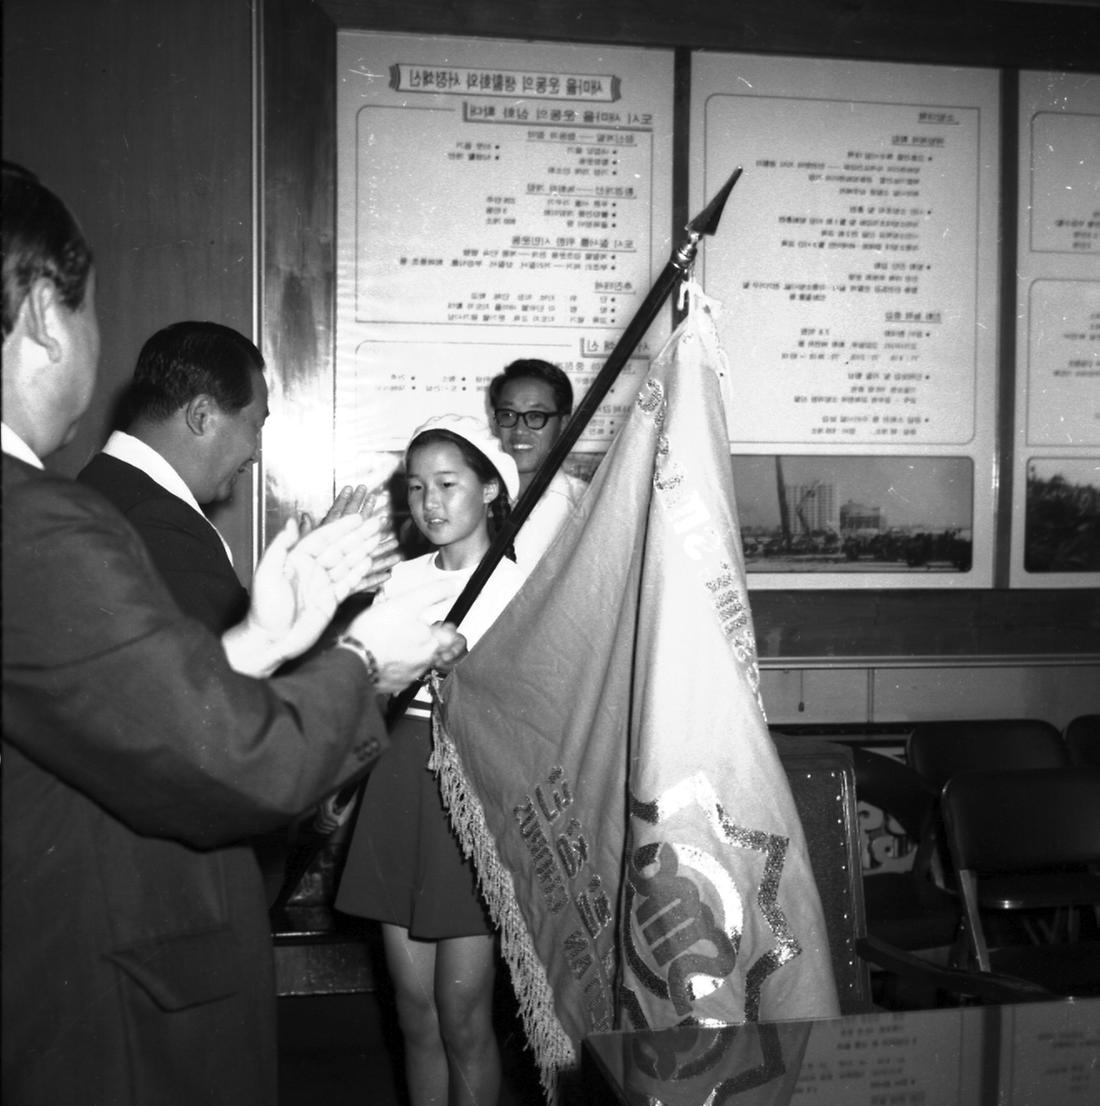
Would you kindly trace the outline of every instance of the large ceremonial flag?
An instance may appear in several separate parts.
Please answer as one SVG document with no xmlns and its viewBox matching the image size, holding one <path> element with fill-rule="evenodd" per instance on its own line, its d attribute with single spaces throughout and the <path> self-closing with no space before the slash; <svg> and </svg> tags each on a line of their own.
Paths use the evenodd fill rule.
<svg viewBox="0 0 1100 1106">
<path fill-rule="evenodd" d="M 660 353 L 583 501 L 513 602 L 439 689 L 434 763 L 456 831 L 476 862 L 547 1092 L 553 1096 L 558 1072 L 575 1065 L 583 1037 L 600 1030 L 827 1016 L 839 1012 L 824 922 L 798 815 L 763 714 L 752 622 L 747 597 L 718 368 L 722 362 L 710 302 L 694 287 L 688 316 Z"/>
</svg>

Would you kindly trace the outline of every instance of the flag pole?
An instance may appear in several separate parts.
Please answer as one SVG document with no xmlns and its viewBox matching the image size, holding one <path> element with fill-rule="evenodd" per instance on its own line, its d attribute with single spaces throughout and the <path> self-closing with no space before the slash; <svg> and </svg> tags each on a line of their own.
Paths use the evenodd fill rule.
<svg viewBox="0 0 1100 1106">
<path fill-rule="evenodd" d="M 675 285 L 693 266 L 700 238 L 716 233 L 727 198 L 743 171 L 739 166 L 703 210 L 686 225 L 685 234 L 585 394 L 557 440 L 548 452 L 446 616 L 444 620 L 457 626 L 468 612 L 496 567 L 511 547 L 516 535 L 638 345 Z M 414 683 L 392 699 L 387 716 L 389 722 L 401 716 L 417 691 Z"/>
<path fill-rule="evenodd" d="M 511 547 L 518 532 L 636 348 L 679 279 L 691 270 L 701 237 L 715 234 L 726 202 L 742 171 L 739 166 L 706 207 L 685 226 L 685 234 L 604 364 L 583 397 L 566 426 L 537 469 L 530 482 L 444 619 L 456 626 L 468 612 L 497 565 Z M 330 832 L 313 825 L 302 830 L 301 840 L 288 859 L 283 885 L 270 909 L 273 914 L 281 912 Z M 391 698 L 386 714 L 387 726 L 402 716 L 420 686 L 415 682 Z M 364 784 L 362 779 L 342 787 L 335 799 L 335 809 L 344 810 Z"/>
<path fill-rule="evenodd" d="M 739 166 L 706 207 L 687 224 L 684 237 L 677 246 L 601 369 L 589 387 L 557 440 L 548 452 L 446 616 L 444 620 L 457 626 L 468 612 L 496 567 L 511 547 L 516 535 L 638 345 L 675 285 L 693 266 L 700 238 L 716 233 L 727 198 L 743 171 Z M 418 685 L 414 684 L 392 698 L 387 716 L 389 723 L 401 716 L 415 694 Z"/>
<path fill-rule="evenodd" d="M 466 615 L 495 568 L 511 546 L 518 531 L 531 512 L 643 337 L 675 285 L 692 268 L 700 239 L 716 232 L 727 199 L 743 170 L 739 166 L 710 202 L 685 228 L 685 236 L 673 252 L 661 273 L 631 320 L 602 368 L 593 381 L 557 440 L 548 452 L 444 620 L 456 624 Z"/>
</svg>

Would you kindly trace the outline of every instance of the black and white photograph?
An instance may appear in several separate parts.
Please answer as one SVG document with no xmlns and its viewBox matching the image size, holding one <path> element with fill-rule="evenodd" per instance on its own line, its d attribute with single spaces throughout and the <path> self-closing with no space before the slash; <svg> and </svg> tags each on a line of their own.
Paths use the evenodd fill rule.
<svg viewBox="0 0 1100 1106">
<path fill-rule="evenodd" d="M 968 572 L 972 562 L 973 470 L 967 458 L 776 456 L 735 456 L 731 459 L 747 572 Z"/>
<path fill-rule="evenodd" d="M 6 0 L 2 3 L 2 732 L 0 752 L 0 1100 L 14 1106 L 1082 1106 L 1100 1096 L 1100 0 L 461 0 Z"/>
</svg>

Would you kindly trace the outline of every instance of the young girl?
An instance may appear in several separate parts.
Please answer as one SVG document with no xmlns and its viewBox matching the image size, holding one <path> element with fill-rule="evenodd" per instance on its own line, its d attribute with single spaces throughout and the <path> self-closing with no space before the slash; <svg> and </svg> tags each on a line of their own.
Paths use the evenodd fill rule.
<svg viewBox="0 0 1100 1106">
<path fill-rule="evenodd" d="M 339 910 L 381 921 L 387 963 L 395 989 L 399 1020 L 404 1039 L 406 1076 L 412 1106 L 495 1106 L 500 1090 L 500 1059 L 492 1023 L 495 952 L 493 928 L 476 885 L 476 874 L 453 835 L 435 777 L 427 766 L 431 745 L 429 695 L 423 686 L 391 733 L 392 744 L 369 776 L 335 904 Z M 417 529 L 436 547 L 434 551 L 395 566 L 380 595 L 393 595 L 425 579 L 451 573 L 460 586 L 473 573 L 519 489 L 517 468 L 481 419 L 448 414 L 431 420 L 414 433 L 405 457 L 409 508 Z M 524 576 L 510 559 L 502 560 L 458 628 L 471 648 L 517 591 Z M 450 603 L 435 613 L 442 621 Z"/>
</svg>

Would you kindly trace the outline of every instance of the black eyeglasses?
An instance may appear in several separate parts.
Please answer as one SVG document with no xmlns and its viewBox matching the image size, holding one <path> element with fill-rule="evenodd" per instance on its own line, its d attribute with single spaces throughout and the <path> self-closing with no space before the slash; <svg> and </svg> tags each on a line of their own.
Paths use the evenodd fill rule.
<svg viewBox="0 0 1100 1106">
<path fill-rule="evenodd" d="M 521 412 L 506 408 L 502 408 L 494 410 L 494 417 L 497 425 L 503 428 L 513 428 L 521 418 L 528 428 L 534 430 L 541 430 L 550 418 L 558 416 L 561 412 L 548 412 L 537 410 L 532 410 Z"/>
</svg>

